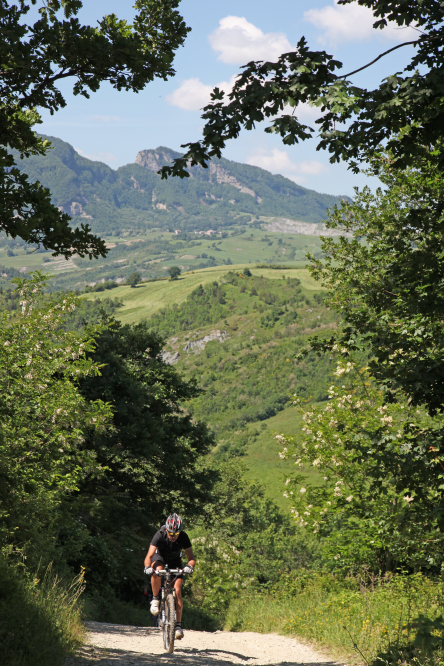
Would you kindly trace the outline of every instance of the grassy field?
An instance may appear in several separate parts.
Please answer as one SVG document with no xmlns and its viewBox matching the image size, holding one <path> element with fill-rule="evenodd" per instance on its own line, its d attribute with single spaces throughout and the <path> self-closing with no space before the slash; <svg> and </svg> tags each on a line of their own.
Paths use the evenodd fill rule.
<svg viewBox="0 0 444 666">
<path fill-rule="evenodd" d="M 321 239 L 317 236 L 268 232 L 263 229 L 235 223 L 223 232 L 209 236 L 190 233 L 182 236 L 154 228 L 144 233 L 126 232 L 119 236 L 104 236 L 109 251 L 106 257 L 91 261 L 77 257 L 67 261 L 60 257 L 52 257 L 50 252 L 30 252 L 25 244 L 0 236 L 0 265 L 27 272 L 41 268 L 55 275 L 52 282 L 54 290 L 80 288 L 106 279 L 123 280 L 132 272 L 137 271 L 145 278 L 158 278 L 164 276 L 171 265 L 179 265 L 184 272 L 198 270 L 206 266 L 244 265 L 252 265 L 256 263 L 283 263 L 296 266 L 304 266 L 306 252 L 319 254 Z"/>
<path fill-rule="evenodd" d="M 418 666 L 439 666 L 443 659 L 443 583 L 425 578 L 420 574 L 406 576 L 393 574 L 383 577 L 369 576 L 364 572 L 355 578 L 339 579 L 335 574 L 300 571 L 283 574 L 280 588 L 270 595 L 257 595 L 238 598 L 232 603 L 225 618 L 225 630 L 284 634 L 308 640 L 316 647 L 326 648 L 338 659 L 357 664 L 414 664 Z"/>
<path fill-rule="evenodd" d="M 290 406 L 269 419 L 262 421 L 260 425 L 263 429 L 259 437 L 248 446 L 246 456 L 248 470 L 245 476 L 250 481 L 259 480 L 266 487 L 266 495 L 274 500 L 284 511 L 288 511 L 291 505 L 290 501 L 283 496 L 283 485 L 288 475 L 294 472 L 294 466 L 292 460 L 281 460 L 278 455 L 279 447 L 275 439 L 275 433 L 297 434 L 302 419 L 294 406 Z M 319 475 L 310 469 L 303 471 L 312 483 Z M 247 427 L 251 430 L 256 428 L 258 424 L 252 424 Z"/>
<path fill-rule="evenodd" d="M 176 303 L 179 304 L 186 300 L 187 296 L 200 284 L 204 285 L 219 280 L 230 271 L 243 271 L 245 264 L 238 264 L 231 266 L 222 266 L 198 270 L 184 274 L 176 282 L 168 279 L 154 282 L 143 283 L 135 288 L 120 286 L 110 291 L 89 293 L 82 297 L 92 300 L 116 297 L 122 300 L 124 304 L 117 314 L 117 318 L 124 323 L 135 323 L 150 316 L 160 309 Z M 271 280 L 282 279 L 282 276 L 298 278 L 304 288 L 310 291 L 320 291 L 319 286 L 310 276 L 307 269 L 303 267 L 285 270 L 259 269 L 248 265 L 253 275 L 259 275 Z"/>
</svg>

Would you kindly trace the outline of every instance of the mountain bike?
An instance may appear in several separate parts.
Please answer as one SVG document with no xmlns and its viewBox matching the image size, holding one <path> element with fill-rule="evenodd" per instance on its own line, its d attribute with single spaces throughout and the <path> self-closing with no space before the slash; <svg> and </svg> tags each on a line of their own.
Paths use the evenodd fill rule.
<svg viewBox="0 0 444 666">
<path fill-rule="evenodd" d="M 174 587 L 175 581 L 179 575 L 187 575 L 180 569 L 169 569 L 167 564 L 164 570 L 157 569 L 153 574 L 161 577 L 161 600 L 158 623 L 158 627 L 162 629 L 164 647 L 167 652 L 171 654 L 174 650 L 176 623 L 176 595 Z"/>
</svg>

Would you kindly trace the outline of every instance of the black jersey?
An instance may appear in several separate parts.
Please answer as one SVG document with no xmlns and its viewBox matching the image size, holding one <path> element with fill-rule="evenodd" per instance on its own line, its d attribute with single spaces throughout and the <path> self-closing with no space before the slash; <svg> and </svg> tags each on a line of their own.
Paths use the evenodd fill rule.
<svg viewBox="0 0 444 666">
<path fill-rule="evenodd" d="M 173 542 L 169 539 L 165 525 L 154 535 L 150 545 L 154 545 L 165 562 L 169 562 L 180 558 L 182 554 L 182 549 L 186 549 L 191 547 L 191 542 L 186 532 L 181 531 L 177 539 Z"/>
</svg>

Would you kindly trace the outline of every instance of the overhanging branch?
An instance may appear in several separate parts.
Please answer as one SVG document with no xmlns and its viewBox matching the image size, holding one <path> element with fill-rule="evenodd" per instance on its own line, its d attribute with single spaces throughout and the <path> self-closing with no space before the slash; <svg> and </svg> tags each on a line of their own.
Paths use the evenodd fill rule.
<svg viewBox="0 0 444 666">
<path fill-rule="evenodd" d="M 346 78 L 363 70 L 367 68 L 389 53 L 406 45 L 413 45 L 419 43 L 420 39 L 411 41 L 400 44 L 392 48 L 381 54 L 376 58 L 372 61 L 364 66 L 345 75 L 339 76 L 338 79 L 342 79 Z"/>
</svg>

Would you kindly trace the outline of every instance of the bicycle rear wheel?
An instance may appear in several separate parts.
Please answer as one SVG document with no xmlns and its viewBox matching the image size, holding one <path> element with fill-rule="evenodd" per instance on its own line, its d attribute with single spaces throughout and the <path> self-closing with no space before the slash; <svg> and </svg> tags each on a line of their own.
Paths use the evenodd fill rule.
<svg viewBox="0 0 444 666">
<path fill-rule="evenodd" d="M 164 647 L 168 653 L 172 654 L 174 650 L 175 630 L 175 606 L 173 594 L 167 594 L 164 600 L 164 610 L 165 616 L 163 624 L 163 637 Z"/>
</svg>

